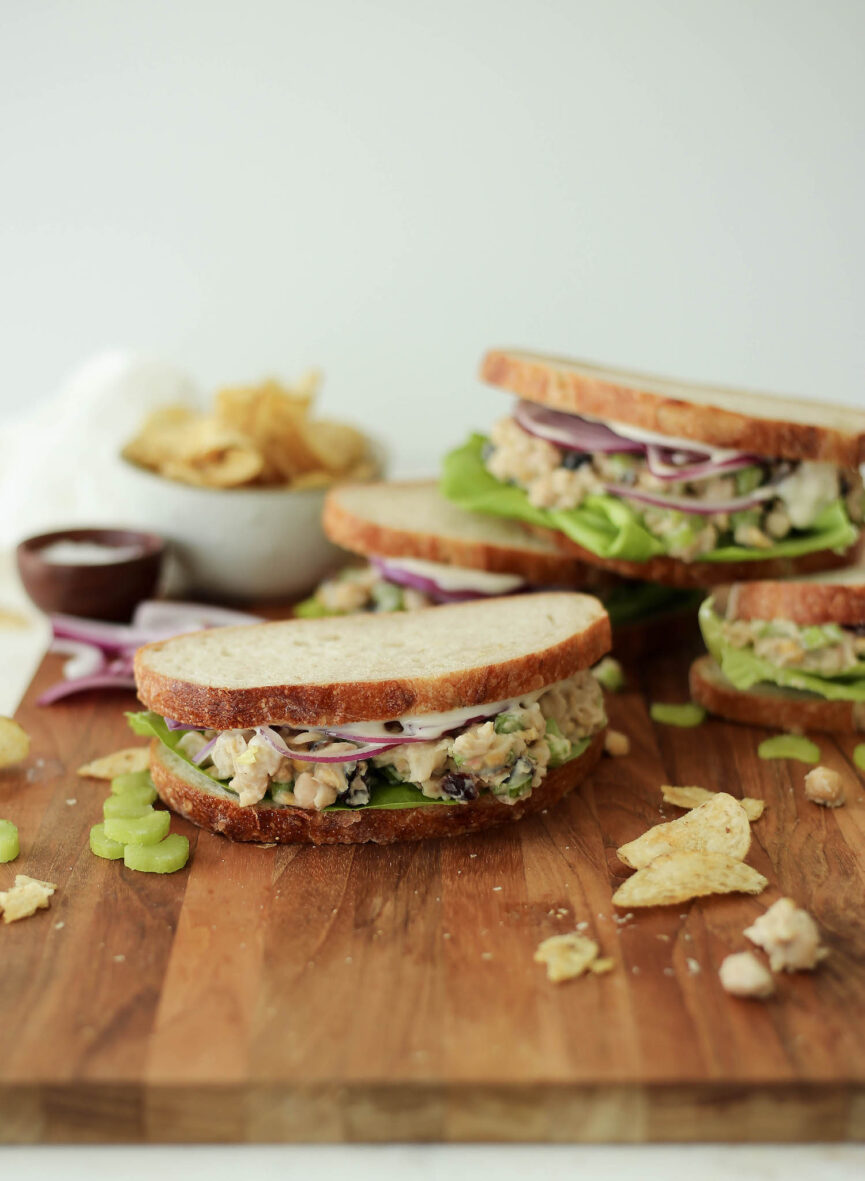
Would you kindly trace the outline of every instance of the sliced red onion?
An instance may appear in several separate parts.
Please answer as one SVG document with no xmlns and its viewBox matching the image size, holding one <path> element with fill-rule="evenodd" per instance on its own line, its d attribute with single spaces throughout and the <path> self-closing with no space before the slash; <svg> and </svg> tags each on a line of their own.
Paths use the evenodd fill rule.
<svg viewBox="0 0 865 1181">
<path fill-rule="evenodd" d="M 201 726 L 189 725 L 165 717 L 164 720 L 168 729 L 173 732 L 200 730 Z"/>
<path fill-rule="evenodd" d="M 261 726 L 256 729 L 256 733 L 275 751 L 283 757 L 294 757 L 292 751 L 287 745 L 281 736 L 269 726 Z"/>
<path fill-rule="evenodd" d="M 658 508 L 679 511 L 689 514 L 700 515 L 726 514 L 750 509 L 764 501 L 775 497 L 778 493 L 772 485 L 765 485 L 744 496 L 725 501 L 710 501 L 693 497 L 669 496 L 651 491 L 623 485 L 605 484 L 605 491 L 619 498 L 632 500 Z"/>
<path fill-rule="evenodd" d="M 758 457 L 744 453 L 719 461 L 715 461 L 703 459 L 696 462 L 686 462 L 678 465 L 669 461 L 670 450 L 654 445 L 649 445 L 646 452 L 647 466 L 652 475 L 661 480 L 680 481 L 692 481 L 710 478 L 720 474 L 727 474 L 764 462 Z"/>
<path fill-rule="evenodd" d="M 442 589 L 433 579 L 393 566 L 384 558 L 372 555 L 369 562 L 387 581 L 423 592 L 440 603 L 467 601 L 493 597 L 482 592 L 474 590 L 455 591 Z"/>
<path fill-rule="evenodd" d="M 216 735 L 192 757 L 192 762 L 199 765 L 208 757 L 216 742 L 219 736 L 220 735 Z"/>
<path fill-rule="evenodd" d="M 401 742 L 391 742 L 386 744 L 378 743 L 359 746 L 350 751 L 337 754 L 325 754 L 312 750 L 305 752 L 291 751 L 290 756 L 293 761 L 326 764 L 335 764 L 359 761 L 382 753 L 386 750 L 401 745 Z"/>
<path fill-rule="evenodd" d="M 133 626 L 138 630 L 166 635 L 208 628 L 232 625 L 241 625 L 261 622 L 260 617 L 231 609 L 207 604 L 153 600 L 147 600 L 139 604 L 133 616 Z"/>
<path fill-rule="evenodd" d="M 105 668 L 105 659 L 101 650 L 92 644 L 66 639 L 54 639 L 50 645 L 49 652 L 70 656 L 63 666 L 63 675 L 66 680 L 74 680 L 82 677 L 94 675 Z"/>
<path fill-rule="evenodd" d="M 623 437 L 603 423 L 583 418 L 577 415 L 553 410 L 535 403 L 523 400 L 518 403 L 514 413 L 515 420 L 526 432 L 541 438 L 564 450 L 592 453 L 624 453 L 643 454 L 646 448 L 643 444 Z"/>
<path fill-rule="evenodd" d="M 54 639 L 67 639 L 92 645 L 108 652 L 115 652 L 137 647 L 151 640 L 151 634 L 123 624 L 108 623 L 66 615 L 56 614 L 50 617 Z"/>
<path fill-rule="evenodd" d="M 37 699 L 36 705 L 49 705 L 65 697 L 89 690 L 102 689 L 129 689 L 134 690 L 136 686 L 133 678 L 117 674 L 101 673 L 68 681 L 61 681 L 44 692 Z"/>
</svg>

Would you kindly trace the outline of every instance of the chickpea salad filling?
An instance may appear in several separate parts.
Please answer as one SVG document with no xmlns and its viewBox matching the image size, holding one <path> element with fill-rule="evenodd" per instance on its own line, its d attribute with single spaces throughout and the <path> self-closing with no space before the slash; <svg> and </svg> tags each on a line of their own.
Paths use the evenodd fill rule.
<svg viewBox="0 0 865 1181">
<path fill-rule="evenodd" d="M 829 622 L 818 625 L 801 626 L 790 620 L 727 620 L 717 611 L 714 598 L 710 596 L 702 605 L 699 612 L 700 625 L 707 647 L 728 680 L 738 689 L 746 690 L 760 683 L 768 683 L 834 700 L 865 701 L 865 620 L 861 625 L 849 627 Z"/>
<path fill-rule="evenodd" d="M 136 734 L 154 737 L 218 787 L 234 795 L 242 808 L 263 803 L 316 810 L 369 807 L 400 807 L 468 803 L 488 792 L 502 803 L 513 804 L 528 797 L 542 783 L 548 771 L 578 757 L 607 722 L 601 688 L 589 670 L 514 700 L 392 722 L 302 730 L 279 724 L 223 731 L 187 727 L 147 710 L 127 717 Z"/>
<path fill-rule="evenodd" d="M 854 544 L 865 516 L 865 495 L 860 472 L 823 462 L 782 460 L 708 447 L 695 441 L 666 439 L 617 424 L 605 424 L 520 403 L 515 416 L 498 421 L 487 438 L 477 435 L 446 458 L 441 491 L 463 508 L 513 517 L 560 530 L 578 544 L 600 556 L 643 562 L 661 554 L 687 561 L 730 561 L 798 555 L 823 549 L 843 549 Z"/>
</svg>

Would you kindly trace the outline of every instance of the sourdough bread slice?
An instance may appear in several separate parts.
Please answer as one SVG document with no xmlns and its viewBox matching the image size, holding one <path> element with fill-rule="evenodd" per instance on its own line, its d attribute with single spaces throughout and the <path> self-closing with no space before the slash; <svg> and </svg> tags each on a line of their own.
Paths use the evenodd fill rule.
<svg viewBox="0 0 865 1181">
<path fill-rule="evenodd" d="M 733 584 L 725 595 L 716 595 L 717 607 L 727 619 L 756 620 L 784 619 L 803 625 L 832 623 L 850 627 L 865 624 L 865 567 L 858 566 L 849 570 L 791 581 L 761 581 Z"/>
<path fill-rule="evenodd" d="M 643 580 L 681 589 L 709 587 L 754 579 L 769 580 L 791 578 L 854 566 L 860 561 L 865 547 L 865 534 L 845 551 L 819 550 L 794 558 L 781 557 L 733 562 L 686 561 L 665 555 L 657 556 L 644 562 L 600 557 L 575 543 L 563 533 L 551 531 L 539 526 L 530 526 L 535 532 L 539 531 L 554 538 L 559 548 L 579 561 L 591 562 L 600 568 L 625 578 Z"/>
<path fill-rule="evenodd" d="M 160 797 L 167 806 L 202 828 L 237 841 L 267 843 L 347 844 L 368 842 L 388 843 L 467 834 L 515 820 L 553 806 L 582 783 L 595 767 L 603 751 L 604 731 L 597 733 L 583 754 L 549 773 L 529 797 L 512 805 L 503 804 L 487 793 L 474 802 L 391 809 L 359 808 L 350 810 L 320 811 L 264 803 L 241 808 L 233 794 L 196 771 L 156 739 L 151 743 L 151 774 Z"/>
<path fill-rule="evenodd" d="M 809 693 L 772 685 L 759 685 L 747 690 L 739 690 L 727 679 L 711 656 L 703 655 L 691 665 L 689 681 L 692 698 L 710 712 L 730 720 L 750 725 L 799 733 L 815 730 L 842 733 L 865 733 L 865 702 L 830 701 Z"/>
<path fill-rule="evenodd" d="M 865 412 L 853 407 L 712 386 L 610 368 L 582 360 L 573 360 L 512 350 L 488 351 L 481 364 L 481 379 L 532 401 L 547 405 L 554 409 L 629 425 L 673 437 L 692 439 L 719 447 L 743 450 L 768 457 L 827 461 L 842 467 L 855 467 L 865 461 Z"/>
<path fill-rule="evenodd" d="M 327 536 L 336 544 L 357 554 L 419 559 L 493 573 L 514 574 L 535 585 L 597 586 L 598 569 L 585 565 L 562 553 L 553 539 L 532 533 L 526 526 L 514 520 L 462 510 L 442 496 L 435 481 L 415 481 L 338 485 L 326 495 L 322 521 Z"/>
<path fill-rule="evenodd" d="M 510 699 L 540 689 L 595 663 L 610 647 L 610 623 L 603 606 L 593 597 L 570 592 L 546 592 L 443 606 L 431 611 L 288 621 L 201 631 L 144 646 L 135 655 L 135 680 L 142 703 L 162 715 L 195 726 L 222 729 L 277 723 L 311 726 L 394 719 L 407 714 L 425 714 Z"/>
</svg>

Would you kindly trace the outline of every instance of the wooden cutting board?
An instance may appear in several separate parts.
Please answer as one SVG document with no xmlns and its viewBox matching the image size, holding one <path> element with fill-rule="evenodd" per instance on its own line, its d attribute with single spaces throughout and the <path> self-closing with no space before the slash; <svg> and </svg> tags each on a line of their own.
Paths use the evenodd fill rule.
<svg viewBox="0 0 865 1181">
<path fill-rule="evenodd" d="M 759 761 L 755 749 L 766 733 L 713 720 L 692 731 L 653 725 L 646 701 L 685 699 L 687 654 L 632 670 L 631 690 L 610 700 L 611 720 L 632 739 L 629 758 L 604 760 L 589 784 L 549 814 L 479 836 L 389 847 L 263 848 L 237 845 L 174 820 L 193 842 L 190 866 L 172 877 L 138 874 L 89 854 L 88 830 L 100 817 L 107 785 L 74 775 L 80 763 L 131 742 L 122 717 L 132 695 L 101 695 L 39 710 L 33 699 L 58 676 L 59 660 L 47 657 L 17 716 L 33 736 L 33 752 L 23 772 L 0 774 L 0 814 L 20 825 L 22 857 L 0 870 L 0 889 L 19 871 L 59 884 L 50 909 L 0 931 L 0 1141 L 650 1141 L 845 1140 L 865 1137 L 865 786 L 851 764 L 854 742 L 819 736 L 823 763 L 841 771 L 851 788 L 846 808 L 825 810 L 803 800 L 803 763 Z M 720 897 L 627 915 L 616 914 L 610 896 L 625 875 L 615 848 L 661 819 L 659 785 L 666 782 L 721 788 L 767 800 L 748 858 L 773 884 L 761 897 Z M 734 999 L 721 990 L 716 969 L 726 953 L 747 947 L 741 930 L 784 892 L 810 908 L 832 953 L 817 972 L 778 978 L 778 998 L 766 1003 Z M 609 974 L 552 986 L 532 957 L 539 940 L 584 922 L 617 967 Z"/>
</svg>

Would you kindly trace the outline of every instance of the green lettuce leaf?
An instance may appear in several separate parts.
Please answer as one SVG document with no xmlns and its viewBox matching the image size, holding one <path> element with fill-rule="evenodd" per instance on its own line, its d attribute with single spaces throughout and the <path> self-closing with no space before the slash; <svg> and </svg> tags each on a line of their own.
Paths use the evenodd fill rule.
<svg viewBox="0 0 865 1181">
<path fill-rule="evenodd" d="M 601 557 L 643 562 L 666 552 L 665 542 L 645 529 L 639 512 L 626 501 L 604 494 L 589 496 L 578 508 L 567 510 L 543 509 L 531 505 L 524 489 L 497 480 L 484 465 L 482 454 L 486 439 L 475 433 L 464 446 L 453 451 L 445 458 L 441 483 L 442 494 L 461 507 L 473 511 L 514 518 L 562 532 L 574 542 Z M 785 539 L 764 550 L 729 544 L 700 556 L 695 561 L 728 562 L 798 556 L 823 549 L 844 550 L 855 542 L 859 532 L 849 520 L 843 502 L 839 499 L 822 512 L 810 530 Z"/>
<path fill-rule="evenodd" d="M 707 647 L 727 679 L 738 689 L 747 690 L 758 684 L 769 683 L 784 688 L 812 693 L 828 700 L 865 701 L 865 665 L 858 679 L 850 679 L 849 674 L 831 677 L 814 672 L 776 666 L 757 656 L 751 648 L 737 649 L 724 640 L 721 619 L 714 610 L 711 596 L 699 608 L 699 622 Z"/>
</svg>

